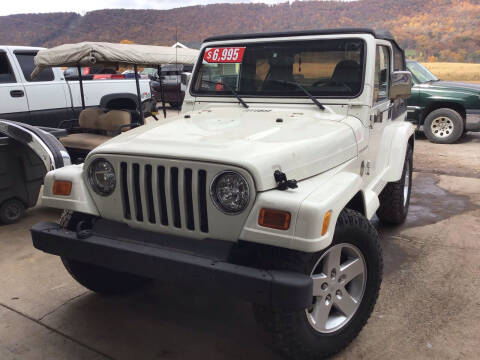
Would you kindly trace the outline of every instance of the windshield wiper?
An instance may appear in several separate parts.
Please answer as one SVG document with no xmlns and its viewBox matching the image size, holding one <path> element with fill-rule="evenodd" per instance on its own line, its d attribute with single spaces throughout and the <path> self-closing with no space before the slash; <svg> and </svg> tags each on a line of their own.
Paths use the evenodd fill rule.
<svg viewBox="0 0 480 360">
<path fill-rule="evenodd" d="M 283 84 L 289 85 L 293 85 L 300 89 L 303 92 L 322 110 L 325 110 L 325 108 L 313 95 L 300 84 L 296 82 L 292 81 L 276 80 L 272 80 L 274 81 Z"/>
<path fill-rule="evenodd" d="M 202 79 L 201 81 L 206 83 L 215 84 L 215 85 L 218 84 L 223 86 L 227 88 L 239 101 L 245 108 L 249 108 L 248 104 L 244 101 L 232 87 L 225 83 L 223 83 L 219 81 L 211 81 Z"/>
</svg>

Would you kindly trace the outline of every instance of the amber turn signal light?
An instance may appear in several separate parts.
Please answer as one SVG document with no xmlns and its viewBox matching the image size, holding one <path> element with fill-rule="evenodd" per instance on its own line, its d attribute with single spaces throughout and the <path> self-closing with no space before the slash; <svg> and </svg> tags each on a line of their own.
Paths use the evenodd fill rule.
<svg viewBox="0 0 480 360">
<path fill-rule="evenodd" d="M 54 195 L 58 195 L 69 196 L 71 192 L 72 184 L 72 182 L 68 181 L 55 181 L 53 187 L 53 193 Z"/>
<path fill-rule="evenodd" d="M 266 209 L 265 208 L 260 211 L 258 222 L 260 226 L 272 228 L 282 230 L 288 230 L 289 228 L 291 216 L 289 212 L 282 211 L 278 210 Z"/>
<path fill-rule="evenodd" d="M 322 231 L 321 235 L 323 236 L 327 233 L 329 226 L 331 216 L 332 212 L 330 209 L 324 216 L 323 222 Z"/>
</svg>

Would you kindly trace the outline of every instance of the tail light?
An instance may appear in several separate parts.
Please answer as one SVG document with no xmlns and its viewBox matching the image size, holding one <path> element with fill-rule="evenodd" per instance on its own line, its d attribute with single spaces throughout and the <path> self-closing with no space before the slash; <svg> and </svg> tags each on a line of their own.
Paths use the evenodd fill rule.
<svg viewBox="0 0 480 360">
<path fill-rule="evenodd" d="M 94 74 L 93 76 L 93 80 L 101 80 L 110 79 L 112 78 L 112 74 Z"/>
</svg>

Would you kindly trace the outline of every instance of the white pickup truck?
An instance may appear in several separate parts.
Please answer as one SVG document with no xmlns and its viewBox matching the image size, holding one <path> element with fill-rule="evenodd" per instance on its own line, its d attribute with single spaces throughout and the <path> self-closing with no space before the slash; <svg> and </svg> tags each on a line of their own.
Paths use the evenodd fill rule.
<svg viewBox="0 0 480 360">
<path fill-rule="evenodd" d="M 2 100 L 0 104 L 0 118 L 13 120 L 39 126 L 57 127 L 62 120 L 76 118 L 81 109 L 81 101 L 79 81 L 66 81 L 60 68 L 44 69 L 36 79 L 31 79 L 30 75 L 34 67 L 34 57 L 42 47 L 0 46 L 0 96 Z M 113 80 L 106 80 L 84 81 L 85 105 L 136 110 L 137 106 L 136 84 L 134 79 L 117 79 Z M 154 109 L 154 102 L 152 98 L 148 79 L 141 79 L 140 86 L 143 107 L 146 114 Z"/>
</svg>

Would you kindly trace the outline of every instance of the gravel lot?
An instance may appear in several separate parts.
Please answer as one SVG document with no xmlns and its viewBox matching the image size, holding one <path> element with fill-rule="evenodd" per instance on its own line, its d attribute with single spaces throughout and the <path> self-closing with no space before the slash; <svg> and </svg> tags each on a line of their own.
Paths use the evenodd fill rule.
<svg viewBox="0 0 480 360">
<path fill-rule="evenodd" d="M 191 290 L 157 283 L 139 293 L 130 296 L 102 297 L 86 290 L 70 278 L 57 257 L 41 253 L 32 247 L 29 232 L 31 225 L 39 221 L 57 219 L 60 211 L 36 207 L 18 224 L 0 227 L 0 359 L 278 359 L 269 346 L 270 338 L 255 324 L 249 304 L 198 293 Z M 416 142 L 414 184 L 410 213 L 406 224 L 395 228 L 378 227 L 383 239 L 385 266 L 384 280 L 376 308 L 370 320 L 358 338 L 336 358 L 341 359 L 478 358 L 480 346 L 480 133 L 469 133 L 460 143 L 452 145 L 433 145 L 422 137 Z"/>
</svg>

